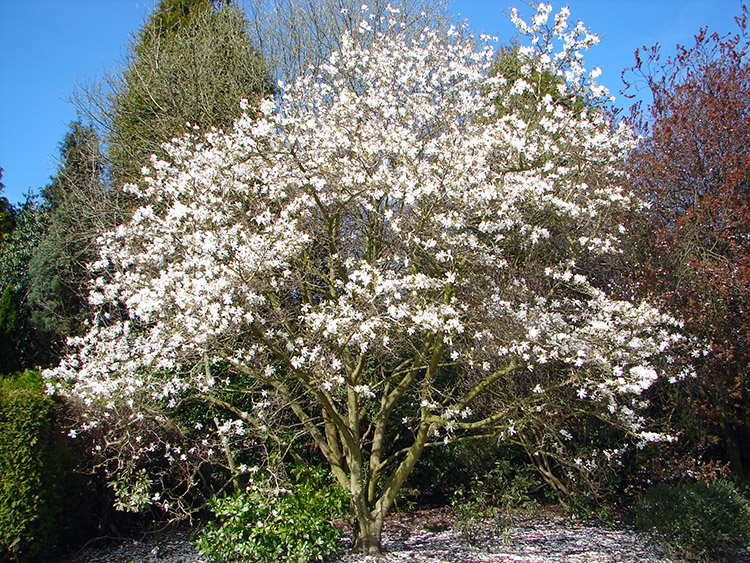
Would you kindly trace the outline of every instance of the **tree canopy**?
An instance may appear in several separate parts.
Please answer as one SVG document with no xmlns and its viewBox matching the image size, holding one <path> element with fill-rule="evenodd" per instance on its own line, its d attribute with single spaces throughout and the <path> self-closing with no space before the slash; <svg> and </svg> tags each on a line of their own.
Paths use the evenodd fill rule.
<svg viewBox="0 0 750 563">
<path fill-rule="evenodd" d="M 1 180 L 2 178 L 3 169 L 0 167 L 0 239 L 4 239 L 13 229 L 13 211 L 12 206 L 8 200 L 2 194 L 4 191 L 5 187 Z"/>
<path fill-rule="evenodd" d="M 364 3 L 353 0 L 248 0 L 245 4 L 248 10 L 250 35 L 254 43 L 262 53 L 271 73 L 279 80 L 291 82 L 311 68 L 316 68 L 327 62 L 332 53 L 341 50 L 341 39 L 346 32 L 355 41 L 372 39 L 372 34 L 360 27 L 363 6 L 367 9 L 370 25 L 378 27 L 385 17 L 396 18 L 407 33 L 418 35 L 426 25 L 434 29 L 447 29 L 451 23 L 447 0 L 375 0 Z"/>
<path fill-rule="evenodd" d="M 649 210 L 632 222 L 642 227 L 639 261 L 640 282 L 645 291 L 661 296 L 667 306 L 683 317 L 691 331 L 710 344 L 712 353 L 699 362 L 700 377 L 689 393 L 689 413 L 700 413 L 704 426 L 699 438 L 718 441 L 736 474 L 747 479 L 750 463 L 750 388 L 747 377 L 750 360 L 750 126 L 750 65 L 748 61 L 747 6 L 743 6 L 737 33 L 721 36 L 702 29 L 691 46 L 680 46 L 675 56 L 662 61 L 658 45 L 640 52 L 630 80 L 646 85 L 654 99 L 648 107 L 637 106 L 633 119 L 643 138 L 628 163 L 635 190 L 651 204 Z"/>
<path fill-rule="evenodd" d="M 541 413 L 583 408 L 642 443 L 664 438 L 649 429 L 640 413 L 647 403 L 644 393 L 674 361 L 674 349 L 683 344 L 678 322 L 644 302 L 618 301 L 586 271 L 587 258 L 617 254 L 624 228 L 617 220 L 620 212 L 641 205 L 624 186 L 623 161 L 635 142 L 628 128 L 613 126 L 594 105 L 581 109 L 536 91 L 523 77 L 490 76 L 496 53 L 456 30 L 405 30 L 395 12 L 375 17 L 364 11 L 357 29 L 372 36 L 364 42 L 345 33 L 326 63 L 303 74 L 273 99 L 262 101 L 259 115 L 245 114 L 228 130 L 182 136 L 165 147 L 166 159 L 154 159 L 138 183 L 128 187 L 139 203 L 130 220 L 102 237 L 91 300 L 100 310 L 89 334 L 73 341 L 76 350 L 47 375 L 52 387 L 89 406 L 86 430 L 106 426 L 121 469 L 137 479 L 129 498 L 134 504 L 171 502 L 153 495 L 149 476 L 133 469 L 145 456 L 158 455 L 186 464 L 228 454 L 222 438 L 238 447 L 273 438 L 278 413 L 287 411 L 316 442 L 338 482 L 351 496 L 352 510 L 358 522 L 357 550 L 378 553 L 384 517 L 427 444 L 493 431 L 512 437 Z M 583 25 L 568 28 L 566 10 L 552 18 L 543 4 L 530 25 L 514 17 L 537 49 L 518 50 L 528 69 L 561 77 L 559 88 L 597 97 L 577 55 L 594 41 Z M 217 408 L 214 427 L 181 425 L 171 414 L 200 401 Z M 157 440 L 153 429 L 161 424 L 170 430 Z M 534 123 L 527 122 L 529 104 L 534 103 Z M 248 467 L 230 464 L 240 476 Z M 179 440 L 191 436 L 189 450 Z M 565 427 L 555 439 L 566 441 Z"/>
<path fill-rule="evenodd" d="M 47 227 L 43 235 L 31 251 L 32 257 L 29 263 L 29 301 L 34 310 L 34 324 L 40 329 L 53 335 L 59 344 L 69 335 L 79 333 L 86 313 L 89 275 L 86 265 L 96 257 L 97 250 L 95 240 L 100 233 L 116 226 L 117 211 L 113 211 L 115 194 L 108 194 L 104 178 L 104 158 L 101 152 L 99 139 L 93 127 L 74 121 L 60 144 L 60 165 L 50 184 L 42 190 Z"/>
<path fill-rule="evenodd" d="M 9 207 L 13 218 L 10 232 L 5 233 L 0 242 L 0 293 L 2 301 L 0 315 L 2 322 L 0 329 L 3 333 L 3 354 L 5 358 L 0 369 L 8 373 L 25 366 L 45 364 L 47 343 L 46 335 L 35 331 L 31 321 L 31 312 L 28 296 L 32 281 L 29 271 L 29 266 L 34 249 L 38 246 L 47 226 L 46 215 L 36 199 L 30 196 L 21 205 Z"/>
<path fill-rule="evenodd" d="M 248 36 L 248 22 L 243 11 L 223 1 L 195 0 L 162 0 L 138 34 L 120 83 L 115 84 L 105 111 L 106 138 L 112 178 L 117 186 L 140 179 L 141 167 L 147 165 L 152 154 L 163 155 L 161 144 L 181 135 L 191 126 L 207 128 L 229 128 L 241 112 L 239 105 L 241 99 L 258 100 L 269 92 L 266 68 L 262 59 L 254 49 Z"/>
</svg>

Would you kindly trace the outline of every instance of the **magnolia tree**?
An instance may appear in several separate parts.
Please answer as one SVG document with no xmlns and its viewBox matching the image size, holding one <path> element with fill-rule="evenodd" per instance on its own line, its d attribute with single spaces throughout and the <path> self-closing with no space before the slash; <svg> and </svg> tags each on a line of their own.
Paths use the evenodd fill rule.
<svg viewBox="0 0 750 563">
<path fill-rule="evenodd" d="M 512 436 L 523 422 L 516 417 L 566 408 L 555 397 L 573 397 L 602 419 L 617 424 L 639 440 L 653 440 L 638 412 L 645 404 L 642 394 L 660 375 L 660 363 L 680 342 L 675 321 L 650 306 L 612 299 L 579 264 L 616 253 L 623 228 L 615 220 L 619 211 L 639 204 L 621 186 L 620 164 L 633 143 L 630 133 L 607 122 L 595 102 L 605 95 L 584 72 L 579 51 L 596 41 L 581 25 L 569 27 L 565 10 L 551 19 L 550 8 L 541 4 L 530 25 L 514 16 L 534 47 L 520 50 L 523 76 L 558 76 L 555 98 L 532 81 L 489 73 L 496 54 L 457 31 L 406 33 L 396 19 L 375 26 L 365 10 L 359 30 L 379 29 L 365 42 L 342 37 L 341 47 L 320 70 L 283 87 L 278 99 L 263 101 L 259 119 L 240 118 L 231 131 L 189 135 L 166 146 L 169 160 L 153 160 L 138 186 L 128 187 L 142 202 L 130 222 L 103 236 L 90 299 L 102 312 L 89 334 L 72 342 L 76 350 L 48 375 L 52 388 L 80 399 L 93 412 L 85 426 L 89 431 L 125 419 L 109 441 L 137 458 L 159 450 L 174 459 L 211 459 L 254 429 L 271 434 L 276 409 L 287 409 L 317 444 L 338 483 L 351 495 L 351 509 L 359 525 L 355 549 L 377 554 L 385 515 L 427 444 L 494 431 Z M 213 425 L 186 429 L 201 435 L 186 446 L 170 440 L 179 432 L 169 413 L 192 401 L 204 401 L 214 407 Z M 135 488 L 140 501 L 162 502 L 144 473 Z M 158 439 L 131 428 L 169 426 Z M 590 103 L 563 104 L 571 93 Z M 238 474 L 248 468 L 229 463 Z"/>
</svg>

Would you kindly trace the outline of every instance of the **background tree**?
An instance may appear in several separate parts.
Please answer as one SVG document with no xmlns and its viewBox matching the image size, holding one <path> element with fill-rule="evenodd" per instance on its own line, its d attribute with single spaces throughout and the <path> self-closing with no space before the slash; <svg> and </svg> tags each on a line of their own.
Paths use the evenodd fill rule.
<svg viewBox="0 0 750 563">
<path fill-rule="evenodd" d="M 85 126 L 78 120 L 71 124 L 60 146 L 60 165 L 50 184 L 42 190 L 47 227 L 33 252 L 29 265 L 30 286 L 28 299 L 33 310 L 32 321 L 37 328 L 51 335 L 61 346 L 67 336 L 80 332 L 82 323 L 86 316 L 89 273 L 85 266 L 97 256 L 96 238 L 99 234 L 114 227 L 119 219 L 117 192 L 107 189 L 104 180 L 104 160 L 100 150 L 98 135 L 91 126 Z"/>
<path fill-rule="evenodd" d="M 241 10 L 221 0 L 161 0 L 135 39 L 120 82 L 114 85 L 103 116 L 112 179 L 117 186 L 140 179 L 140 168 L 148 164 L 151 153 L 163 156 L 161 144 L 183 134 L 187 128 L 186 123 L 203 128 L 228 128 L 241 113 L 239 100 L 247 99 L 254 103 L 269 92 L 266 67 L 262 59 L 253 48 L 248 35 L 248 21 Z"/>
<path fill-rule="evenodd" d="M 18 334 L 18 316 L 20 307 L 15 287 L 11 282 L 1 285 L 0 304 L 0 374 L 7 374 L 16 371 L 20 368 L 16 346 L 19 339 Z M 0 245 L 3 245 L 12 232 L 14 226 L 13 207 L 2 194 L 5 187 L 2 182 L 3 169 L 0 167 Z"/>
<path fill-rule="evenodd" d="M 570 396 L 638 441 L 656 440 L 637 413 L 645 404 L 642 394 L 657 379 L 663 354 L 681 343 L 674 320 L 649 306 L 612 299 L 577 266 L 579 257 L 617 253 L 621 231 L 615 211 L 638 205 L 622 187 L 621 164 L 633 141 L 625 128 L 616 129 L 595 109 L 570 118 L 569 110 L 543 96 L 536 111 L 548 115 L 532 128 L 513 110 L 497 119 L 496 96 L 524 96 L 528 82 L 487 76 L 495 54 L 454 31 L 424 31 L 418 37 L 388 15 L 375 27 L 366 13 L 359 28 L 373 36 L 364 42 L 343 34 L 341 51 L 283 91 L 279 104 L 265 99 L 258 120 L 245 115 L 231 131 L 183 137 L 165 148 L 170 159 L 155 162 L 132 191 L 141 203 L 129 222 L 104 236 L 92 300 L 102 308 L 90 333 L 76 341 L 77 351 L 47 374 L 53 386 L 89 406 L 85 430 L 106 427 L 110 452 L 133 483 L 120 491 L 133 505 L 171 501 L 154 497 L 142 456 L 205 460 L 217 455 L 216 437 L 242 445 L 242 436 L 269 439 L 277 411 L 290 411 L 317 444 L 341 487 L 348 492 L 358 526 L 356 549 L 378 553 L 384 517 L 427 444 L 501 431 L 512 436 L 538 412 L 569 412 Z M 559 57 L 534 57 L 520 52 L 537 71 L 568 72 L 566 85 L 582 87 L 577 51 L 592 43 L 583 26 L 568 29 L 565 12 L 548 25 L 550 10 L 543 5 L 527 32 L 544 44 L 551 38 L 563 45 Z M 173 414 L 198 402 L 218 407 L 214 427 L 181 425 Z M 576 148 L 574 166 L 544 156 Z M 152 429 L 160 425 L 166 430 L 158 441 Z M 250 470 L 237 464 L 236 478 Z M 179 440 L 192 435 L 190 450 Z"/>
<path fill-rule="evenodd" d="M 637 63 L 628 79 L 633 87 L 645 85 L 653 96 L 652 105 L 634 107 L 632 121 L 644 138 L 628 162 L 634 188 L 651 203 L 651 209 L 631 222 L 640 226 L 641 237 L 636 269 L 644 292 L 658 296 L 685 320 L 690 330 L 711 344 L 712 353 L 699 362 L 698 377 L 689 387 L 678 412 L 700 414 L 699 422 L 685 414 L 682 422 L 691 427 L 694 440 L 717 444 L 723 452 L 718 458 L 729 459 L 736 475 L 746 479 L 750 470 L 750 280 L 750 64 L 748 60 L 747 7 L 743 5 L 737 34 L 720 36 L 701 29 L 691 47 L 678 46 L 677 55 L 663 62 L 658 45 L 637 53 Z"/>
<path fill-rule="evenodd" d="M 13 218 L 11 231 L 5 233 L 0 243 L 0 292 L 2 303 L 0 314 L 6 324 L 0 329 L 4 334 L 3 350 L 4 354 L 3 368 L 7 374 L 21 367 L 45 364 L 47 345 L 46 335 L 37 332 L 31 323 L 31 310 L 28 298 L 31 282 L 29 274 L 29 265 L 34 249 L 38 246 L 46 227 L 46 214 L 34 197 L 29 196 L 21 205 L 11 207 L 10 212 Z"/>
<path fill-rule="evenodd" d="M 363 3 L 355 0 L 248 0 L 244 3 L 247 8 L 250 22 L 250 36 L 264 58 L 276 79 L 291 82 L 310 68 L 317 68 L 328 60 L 330 54 L 341 49 L 341 39 L 345 32 L 358 41 L 373 36 L 360 27 Z M 397 17 L 410 33 L 418 35 L 426 24 L 435 29 L 448 27 L 452 22 L 448 10 L 449 2 L 445 0 L 430 1 L 420 0 L 376 0 L 366 3 L 370 26 L 378 27 L 384 16 Z"/>
<path fill-rule="evenodd" d="M 20 339 L 20 325 L 19 320 L 21 304 L 14 285 L 7 285 L 0 295 L 0 374 L 10 374 L 20 370 L 21 366 L 18 350 L 18 343 Z"/>
<path fill-rule="evenodd" d="M 105 147 L 100 141 L 94 127 L 74 122 L 62 143 L 60 169 L 50 185 L 42 192 L 50 226 L 34 253 L 29 297 L 37 327 L 51 332 L 59 347 L 69 335 L 78 333 L 86 312 L 86 263 L 94 258 L 95 239 L 103 232 L 111 229 L 127 215 L 130 204 L 119 186 L 140 176 L 140 168 L 149 163 L 150 155 L 159 152 L 161 144 L 186 132 L 187 122 L 205 128 L 229 126 L 240 113 L 240 98 L 256 100 L 267 91 L 265 70 L 261 59 L 250 46 L 243 12 L 223 1 L 195 0 L 162 0 L 133 41 L 128 64 L 120 80 L 101 85 L 109 93 L 102 97 L 90 90 L 77 102 L 83 114 L 102 129 Z"/>
<path fill-rule="evenodd" d="M 12 206 L 8 200 L 2 195 L 4 191 L 5 187 L 2 181 L 3 168 L 0 168 L 0 239 L 4 238 L 12 231 L 13 225 L 13 213 Z"/>
</svg>

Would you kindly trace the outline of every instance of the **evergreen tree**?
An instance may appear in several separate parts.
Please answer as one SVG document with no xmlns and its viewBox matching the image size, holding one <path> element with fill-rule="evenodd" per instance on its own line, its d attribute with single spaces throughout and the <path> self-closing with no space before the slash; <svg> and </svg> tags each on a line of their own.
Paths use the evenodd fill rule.
<svg viewBox="0 0 750 563">
<path fill-rule="evenodd" d="M 118 186 L 140 178 L 142 166 L 148 164 L 151 153 L 163 156 L 160 145 L 186 132 L 188 124 L 205 128 L 228 128 L 241 113 L 240 100 L 247 99 L 253 104 L 270 92 L 265 65 L 252 46 L 247 33 L 248 20 L 242 11 L 221 0 L 162 0 L 138 34 L 120 84 L 116 86 L 110 101 L 108 141 L 112 178 Z"/>
<path fill-rule="evenodd" d="M 21 368 L 44 363 L 43 359 L 46 339 L 45 335 L 36 333 L 31 324 L 30 318 L 31 314 L 27 297 L 30 285 L 29 264 L 34 249 L 38 246 L 46 227 L 47 214 L 33 197 L 28 197 L 25 202 L 17 206 L 10 206 L 8 213 L 13 217 L 11 229 L 4 233 L 0 243 L 0 312 L 0 373 L 6 373 Z"/>
<path fill-rule="evenodd" d="M 34 252 L 30 265 L 29 302 L 33 307 L 33 323 L 40 330 L 49 331 L 58 344 L 77 332 L 87 312 L 87 263 L 96 257 L 96 238 L 120 223 L 129 211 L 128 196 L 123 190 L 114 188 L 137 180 L 153 154 L 161 155 L 159 146 L 188 130 L 186 123 L 203 128 L 228 128 L 241 113 L 240 102 L 243 97 L 253 103 L 269 92 L 262 60 L 252 48 L 246 32 L 247 22 L 243 12 L 223 0 L 162 0 L 136 36 L 121 80 L 104 86 L 112 92 L 106 100 L 89 98 L 87 107 L 79 108 L 93 122 L 103 125 L 103 147 L 94 127 L 74 122 L 61 145 L 61 166 L 53 180 L 43 191 L 43 205 L 48 227 Z"/>
<path fill-rule="evenodd" d="M 29 300 L 34 309 L 33 322 L 39 329 L 52 334 L 58 342 L 74 332 L 85 315 L 88 272 L 85 265 L 96 257 L 95 243 L 97 235 L 114 225 L 106 223 L 116 212 L 111 210 L 111 196 L 103 182 L 104 165 L 97 136 L 93 128 L 77 121 L 72 123 L 60 146 L 61 165 L 51 183 L 42 191 L 48 222 L 46 232 L 34 250 L 29 266 L 30 284 Z"/>
<path fill-rule="evenodd" d="M 5 238 L 12 230 L 13 226 L 13 219 L 12 206 L 6 198 L 2 196 L 5 187 L 2 181 L 3 168 L 0 168 L 0 240 Z"/>
<path fill-rule="evenodd" d="M 0 295 L 0 374 L 10 374 L 20 369 L 20 364 L 17 349 L 17 344 L 19 340 L 19 324 L 20 302 L 16 291 L 14 285 L 7 285 Z"/>
</svg>

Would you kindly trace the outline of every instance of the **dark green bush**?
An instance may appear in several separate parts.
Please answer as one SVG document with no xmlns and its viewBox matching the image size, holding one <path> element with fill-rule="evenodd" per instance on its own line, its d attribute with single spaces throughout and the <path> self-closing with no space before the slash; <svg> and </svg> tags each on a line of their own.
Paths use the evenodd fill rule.
<svg viewBox="0 0 750 563">
<path fill-rule="evenodd" d="M 26 372 L 18 376 L 0 379 L 0 552 L 5 558 L 37 560 L 57 542 L 64 500 L 61 487 L 62 466 L 58 457 L 61 439 L 54 426 L 55 402 L 45 395 L 39 373 Z"/>
<path fill-rule="evenodd" d="M 542 487 L 523 449 L 504 443 L 499 444 L 495 438 L 483 439 L 452 443 L 435 448 L 426 449 L 403 488 L 420 497 L 429 495 L 439 501 L 449 502 L 453 496 L 471 497 L 475 494 L 481 494 L 483 502 L 494 505 L 517 505 L 529 500 L 529 496 Z"/>
<path fill-rule="evenodd" d="M 639 501 L 636 508 L 636 523 L 639 529 L 653 531 L 662 537 L 667 546 L 680 556 L 699 559 L 706 558 L 720 559 L 733 557 L 740 550 L 747 548 L 750 541 L 750 504 L 730 481 L 718 480 L 708 484 L 701 482 L 680 486 L 662 484 L 651 487 Z"/>
<path fill-rule="evenodd" d="M 252 561 L 260 563 L 272 563 L 279 562 L 302 563 L 320 560 L 337 552 L 341 543 L 341 531 L 334 525 L 334 521 L 343 518 L 346 496 L 340 488 L 326 479 L 324 472 L 315 468 L 305 468 L 297 471 L 293 482 L 280 484 L 257 473 L 244 492 L 215 500 L 212 504 L 212 509 L 217 518 L 204 529 L 196 545 L 198 549 L 215 560 L 224 563 L 232 561 Z"/>
</svg>

